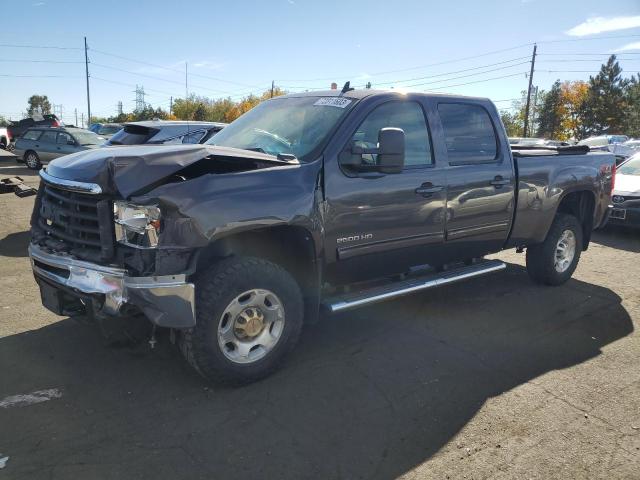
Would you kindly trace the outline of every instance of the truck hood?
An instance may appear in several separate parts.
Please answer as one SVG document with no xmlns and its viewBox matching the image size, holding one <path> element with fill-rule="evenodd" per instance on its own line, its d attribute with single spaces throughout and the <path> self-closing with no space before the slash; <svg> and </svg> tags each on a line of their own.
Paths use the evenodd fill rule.
<svg viewBox="0 0 640 480">
<path fill-rule="evenodd" d="M 215 162 L 220 159 L 244 161 L 248 165 L 244 170 L 256 169 L 245 160 L 253 160 L 260 163 L 268 162 L 270 166 L 291 165 L 291 162 L 278 160 L 275 156 L 246 150 L 209 145 L 140 145 L 142 146 L 108 147 L 88 150 L 61 157 L 49 163 L 46 170 L 49 175 L 61 179 L 98 184 L 106 194 L 118 194 L 125 198 L 159 184 L 168 177 L 198 162 Z"/>
<path fill-rule="evenodd" d="M 640 195 L 640 176 L 636 175 L 626 175 L 617 173 L 615 179 L 615 189 L 614 194 L 621 195 Z"/>
</svg>

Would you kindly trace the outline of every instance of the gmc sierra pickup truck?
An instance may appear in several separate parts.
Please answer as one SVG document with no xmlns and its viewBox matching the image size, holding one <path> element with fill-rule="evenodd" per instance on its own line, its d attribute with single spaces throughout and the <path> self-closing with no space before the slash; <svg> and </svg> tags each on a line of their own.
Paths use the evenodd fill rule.
<svg viewBox="0 0 640 480">
<path fill-rule="evenodd" d="M 340 91 L 293 94 L 266 101 L 239 118 L 203 145 L 116 147 L 84 151 L 54 160 L 40 175 L 42 180 L 32 217 L 31 262 L 44 306 L 59 315 L 85 315 L 103 322 L 114 316 L 144 315 L 156 327 L 172 328 L 188 362 L 207 379 L 233 383 L 251 382 L 272 372 L 295 345 L 304 322 L 316 322 L 320 312 L 339 312 L 500 270 L 506 265 L 482 256 L 508 248 L 526 249 L 527 270 L 534 281 L 555 286 L 568 281 L 589 244 L 592 230 L 605 222 L 615 175 L 615 159 L 610 153 L 588 153 L 588 146 L 512 150 L 495 106 L 487 99 L 457 96 L 344 89 Z"/>
</svg>

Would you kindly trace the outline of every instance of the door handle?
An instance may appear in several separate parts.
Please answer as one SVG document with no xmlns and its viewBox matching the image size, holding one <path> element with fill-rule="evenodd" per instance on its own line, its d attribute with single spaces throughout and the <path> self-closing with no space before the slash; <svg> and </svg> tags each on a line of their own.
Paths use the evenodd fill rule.
<svg viewBox="0 0 640 480">
<path fill-rule="evenodd" d="M 415 190 L 415 193 L 418 194 L 428 197 L 435 193 L 442 191 L 444 187 L 442 186 L 434 186 L 430 183 L 427 183 L 423 184 Z"/>
<path fill-rule="evenodd" d="M 501 176 L 497 176 L 489 183 L 492 185 L 496 188 L 500 188 L 505 185 L 508 185 L 512 182 L 508 179 L 505 179 Z"/>
</svg>

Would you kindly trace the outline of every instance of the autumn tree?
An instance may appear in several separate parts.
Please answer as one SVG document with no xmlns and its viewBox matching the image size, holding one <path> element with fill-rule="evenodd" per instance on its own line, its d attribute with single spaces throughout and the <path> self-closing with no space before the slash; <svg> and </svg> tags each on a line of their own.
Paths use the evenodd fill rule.
<svg viewBox="0 0 640 480">
<path fill-rule="evenodd" d="M 51 103 L 46 95 L 32 95 L 28 100 L 28 105 L 27 112 L 28 116 L 32 116 L 35 114 L 42 114 L 42 115 L 51 113 Z"/>
</svg>

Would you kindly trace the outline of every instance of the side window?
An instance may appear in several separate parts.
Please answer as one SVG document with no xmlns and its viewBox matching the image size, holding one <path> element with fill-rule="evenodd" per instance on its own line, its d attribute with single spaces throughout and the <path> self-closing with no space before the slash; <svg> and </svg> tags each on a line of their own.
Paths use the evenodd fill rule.
<svg viewBox="0 0 640 480">
<path fill-rule="evenodd" d="M 488 112 L 482 107 L 478 105 L 453 103 L 439 103 L 438 110 L 443 128 L 449 161 L 450 163 L 465 162 L 489 162 L 495 160 L 497 156 L 497 140 L 494 128 Z"/>
<path fill-rule="evenodd" d="M 67 145 L 69 141 L 73 140 L 71 136 L 70 135 L 66 133 L 60 132 L 58 135 L 57 140 L 57 144 L 62 145 Z"/>
<path fill-rule="evenodd" d="M 198 132 L 193 132 L 188 134 L 183 137 L 182 142 L 184 144 L 198 144 L 203 137 L 205 135 L 206 131 L 196 131 Z"/>
<path fill-rule="evenodd" d="M 40 142 L 47 143 L 52 143 L 52 144 L 56 143 L 56 138 L 57 132 L 53 131 L 45 131 L 40 138 Z"/>
<path fill-rule="evenodd" d="M 386 127 L 401 128 L 405 134 L 405 166 L 424 166 L 433 164 L 429 134 L 422 109 L 418 103 L 410 101 L 405 102 L 393 101 L 382 105 L 374 109 L 366 118 L 358 128 L 352 139 L 355 145 L 367 148 L 372 148 L 377 146 L 379 130 Z M 373 164 L 377 161 L 377 155 L 363 155 L 363 161 Z"/>
<path fill-rule="evenodd" d="M 40 136 L 42 132 L 39 130 L 30 130 L 26 132 L 25 132 L 23 136 L 24 139 L 29 140 L 37 140 Z"/>
</svg>

